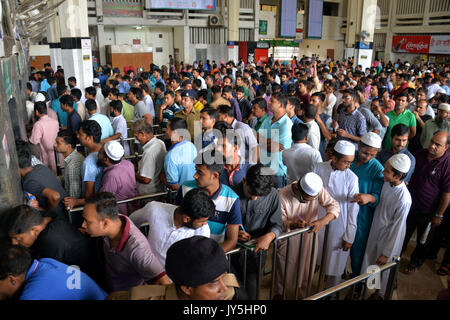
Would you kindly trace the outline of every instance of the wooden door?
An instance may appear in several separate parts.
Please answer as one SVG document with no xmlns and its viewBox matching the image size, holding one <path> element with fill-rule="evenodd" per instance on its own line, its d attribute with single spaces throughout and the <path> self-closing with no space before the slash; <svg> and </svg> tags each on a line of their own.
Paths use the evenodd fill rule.
<svg viewBox="0 0 450 320">
<path fill-rule="evenodd" d="M 327 49 L 327 57 L 328 57 L 332 60 L 334 60 L 334 49 Z"/>
</svg>

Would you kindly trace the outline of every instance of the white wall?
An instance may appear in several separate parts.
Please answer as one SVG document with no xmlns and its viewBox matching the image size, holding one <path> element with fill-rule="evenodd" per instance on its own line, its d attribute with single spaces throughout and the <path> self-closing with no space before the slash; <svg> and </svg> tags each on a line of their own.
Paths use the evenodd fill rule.
<svg viewBox="0 0 450 320">
<path fill-rule="evenodd" d="M 323 16 L 322 33 L 322 39 L 327 40 L 344 40 L 344 34 L 340 33 L 342 22 L 344 18 L 342 17 Z"/>
<path fill-rule="evenodd" d="M 29 56 L 50 56 L 50 50 L 49 45 L 30 45 L 30 49 Z"/>
<path fill-rule="evenodd" d="M 184 27 L 175 27 L 173 28 L 174 32 L 174 50 L 175 48 L 179 49 L 179 55 L 180 61 L 185 61 L 184 44 Z"/>
<path fill-rule="evenodd" d="M 191 61 L 188 62 L 191 63 L 196 60 L 196 50 L 197 48 L 202 49 L 207 49 L 207 57 L 210 61 L 214 60 L 219 64 L 221 60 L 228 61 L 228 48 L 226 44 L 214 44 L 216 45 L 208 44 L 209 45 L 203 44 L 195 44 L 197 45 L 192 45 L 189 47 L 190 51 L 190 57 Z"/>
<path fill-rule="evenodd" d="M 313 53 L 314 54 L 319 56 L 319 59 L 324 60 L 327 56 L 327 49 L 334 49 L 334 60 L 342 60 L 344 43 L 343 41 L 331 40 L 304 39 L 300 45 L 300 54 L 299 52 L 300 57 L 304 55 L 311 57 Z"/>
<path fill-rule="evenodd" d="M 262 35 L 258 34 L 258 39 L 263 38 L 267 38 L 271 39 L 276 37 L 276 13 L 272 11 L 260 11 L 259 14 L 259 20 L 266 20 L 267 22 L 267 35 Z M 258 27 L 258 32 L 259 30 L 259 21 L 255 21 Z"/>
</svg>

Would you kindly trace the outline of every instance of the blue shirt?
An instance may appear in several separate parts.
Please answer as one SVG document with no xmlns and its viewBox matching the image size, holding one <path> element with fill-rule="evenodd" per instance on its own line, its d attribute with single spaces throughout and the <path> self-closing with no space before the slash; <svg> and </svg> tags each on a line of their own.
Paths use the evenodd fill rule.
<svg viewBox="0 0 450 320">
<path fill-rule="evenodd" d="M 230 172 L 225 168 L 219 177 L 219 179 L 220 183 L 231 187 L 236 185 L 242 182 L 242 180 L 246 175 L 248 170 L 252 165 L 253 164 L 245 163 L 241 163 L 236 169 L 231 172 Z"/>
<path fill-rule="evenodd" d="M 103 172 L 102 168 L 97 165 L 98 156 L 98 152 L 95 152 L 88 155 L 83 162 L 81 169 L 82 187 L 82 195 L 84 198 L 85 190 L 85 182 L 89 181 L 90 182 L 94 182 L 94 192 L 98 192 L 101 187 L 102 177 L 102 172 Z"/>
<path fill-rule="evenodd" d="M 406 149 L 408 148 L 405 148 L 399 152 L 405 154 L 410 158 L 411 162 L 410 170 L 409 170 L 407 175 L 404 180 L 404 182 L 409 182 L 414 171 L 416 162 L 415 157 Z M 392 151 L 392 149 L 384 149 L 378 153 L 377 157 L 376 157 L 379 162 L 380 162 L 384 167 L 387 160 L 394 155 Z"/>
<path fill-rule="evenodd" d="M 100 126 L 102 131 L 101 140 L 102 140 L 111 136 L 114 135 L 114 130 L 111 123 L 110 119 L 105 115 L 97 113 L 96 113 L 90 117 L 89 120 L 93 120 L 97 122 Z"/>
<path fill-rule="evenodd" d="M 130 86 L 126 81 L 122 81 L 118 86 L 118 89 L 120 93 L 128 93 L 130 90 Z"/>
<path fill-rule="evenodd" d="M 74 109 L 72 112 L 68 114 L 68 123 L 67 128 L 74 132 L 79 131 L 81 124 L 82 121 L 80 115 Z"/>
<path fill-rule="evenodd" d="M 164 93 L 166 90 L 166 86 L 165 82 L 162 78 L 161 76 L 159 79 L 155 81 L 155 84 L 159 82 L 163 84 L 164 86 Z"/>
<path fill-rule="evenodd" d="M 57 86 L 55 85 L 51 86 L 47 91 L 47 92 L 49 95 L 50 100 L 52 101 L 58 99 Z"/>
<path fill-rule="evenodd" d="M 166 174 L 167 182 L 171 185 L 181 185 L 185 181 L 192 180 L 196 170 L 195 167 L 194 160 L 197 155 L 197 151 L 193 143 L 189 141 L 184 140 L 175 144 L 170 147 L 166 156 L 164 160 L 164 170 Z"/>
<path fill-rule="evenodd" d="M 101 86 L 103 87 L 106 83 L 106 80 L 110 77 L 107 75 L 102 75 L 97 78 L 101 81 L 100 82 Z"/>
<path fill-rule="evenodd" d="M 55 111 L 57 114 L 60 127 L 61 126 L 67 127 L 68 114 L 62 110 L 60 102 L 60 97 L 52 101 L 51 105 L 51 109 Z M 75 102 L 73 104 L 73 109 L 74 107 L 75 111 L 78 111 L 78 108 Z"/>
<path fill-rule="evenodd" d="M 43 79 L 45 80 L 41 81 L 40 86 L 40 91 L 48 92 L 46 91 L 51 87 L 48 82 L 47 79 Z"/>
<path fill-rule="evenodd" d="M 305 123 L 296 116 L 298 115 L 295 115 L 291 118 L 290 118 L 293 124 L 303 124 Z"/>
<path fill-rule="evenodd" d="M 208 219 L 208 224 L 210 229 L 211 235 L 210 237 L 220 243 L 224 241 L 225 237 L 226 225 L 242 225 L 242 217 L 239 198 L 237 194 L 228 186 L 220 184 L 219 190 L 213 196 L 211 199 L 215 205 L 215 214 Z M 198 187 L 195 180 L 191 180 L 183 183 L 177 194 L 177 204 L 179 205 L 187 192 Z"/>
<path fill-rule="evenodd" d="M 43 258 L 39 260 L 34 260 L 26 275 L 24 290 L 19 300 L 104 300 L 107 295 L 90 277 L 83 272 L 76 269 L 51 258 Z"/>
<path fill-rule="evenodd" d="M 263 123 L 258 131 L 261 135 L 265 137 L 281 144 L 285 150 L 289 149 L 292 144 L 292 134 L 291 129 L 293 124 L 289 117 L 286 114 L 277 121 L 272 124 L 273 116 L 266 119 Z M 261 148 L 260 157 L 260 162 L 266 165 L 269 165 L 271 169 L 275 172 L 277 176 L 285 176 L 287 172 L 287 167 L 283 164 L 282 159 L 282 152 L 277 152 L 272 154 L 264 148 Z"/>
<path fill-rule="evenodd" d="M 163 128 L 166 128 L 168 121 L 174 117 L 174 114 L 184 109 L 180 106 L 178 106 L 175 102 L 173 105 L 164 109 L 162 115 L 163 117 L 162 122 L 161 124 Z"/>
</svg>

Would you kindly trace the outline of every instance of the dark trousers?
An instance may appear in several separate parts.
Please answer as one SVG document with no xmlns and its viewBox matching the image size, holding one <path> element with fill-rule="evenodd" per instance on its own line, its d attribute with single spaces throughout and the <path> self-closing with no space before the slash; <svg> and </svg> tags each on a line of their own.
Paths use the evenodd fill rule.
<svg viewBox="0 0 450 320">
<path fill-rule="evenodd" d="M 260 268 L 261 280 L 260 286 L 261 285 L 263 276 L 264 268 L 267 256 L 267 251 L 261 251 L 257 253 L 247 250 L 246 273 L 246 278 L 245 289 L 246 297 L 242 294 L 241 300 L 256 300 L 257 294 L 257 289 L 258 268 L 260 257 L 262 254 Z M 240 253 L 232 255 L 231 260 L 231 272 L 235 274 L 238 280 L 241 289 L 244 289 L 244 273 L 243 271 L 245 259 L 244 260 L 245 252 L 240 252 Z"/>
<path fill-rule="evenodd" d="M 434 235 L 436 232 L 436 227 L 432 227 L 428 235 L 426 242 L 423 244 L 420 243 L 421 238 L 427 227 L 428 223 L 433 219 L 434 213 L 426 213 L 414 210 L 411 210 L 409 214 L 407 219 L 406 232 L 402 250 L 402 254 L 406 250 L 407 246 L 412 235 L 417 227 L 417 243 L 416 247 L 411 256 L 410 263 L 418 267 L 419 267 L 424 263 L 428 256 L 432 245 Z"/>
<path fill-rule="evenodd" d="M 433 236 L 433 241 L 431 245 L 431 247 L 428 258 L 432 259 L 436 259 L 439 251 L 443 242 L 445 241 L 447 249 L 450 241 L 450 216 L 447 211 L 444 215 L 445 217 L 442 221 L 439 227 L 436 228 L 436 233 L 434 237 Z"/>
</svg>

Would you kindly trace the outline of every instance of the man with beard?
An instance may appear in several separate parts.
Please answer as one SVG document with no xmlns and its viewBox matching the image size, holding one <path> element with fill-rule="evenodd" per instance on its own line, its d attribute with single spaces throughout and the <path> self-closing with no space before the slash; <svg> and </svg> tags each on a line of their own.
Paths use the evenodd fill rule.
<svg viewBox="0 0 450 320">
<path fill-rule="evenodd" d="M 136 211 L 130 216 L 130 220 L 138 227 L 144 224 L 148 224 L 149 228 L 147 238 L 151 248 L 161 265 L 165 265 L 167 251 L 172 244 L 183 239 L 195 236 L 201 236 L 210 237 L 210 230 L 207 221 L 210 216 L 215 213 L 215 206 L 213 202 L 205 191 L 201 189 L 191 189 L 184 197 L 180 206 L 154 201 L 150 202 L 144 207 Z"/>
<path fill-rule="evenodd" d="M 128 132 L 127 123 L 122 113 L 123 107 L 122 103 L 118 100 L 114 100 L 109 103 L 109 109 L 112 125 L 114 131 L 114 135 L 110 136 L 110 137 L 103 140 L 102 145 L 110 141 L 116 140 L 121 138 L 126 140 L 128 137 Z M 125 153 L 123 154 L 126 156 L 130 155 L 130 151 L 129 144 L 125 141 L 124 146 Z"/>
<path fill-rule="evenodd" d="M 354 242 L 350 252 L 351 262 L 352 276 L 358 276 L 360 273 L 366 246 L 374 214 L 375 208 L 378 204 L 383 183 L 383 176 L 382 172 L 384 168 L 375 157 L 381 147 L 382 140 L 376 133 L 368 132 L 361 139 L 358 150 L 356 153 L 354 161 L 349 168 L 357 175 L 359 184 L 359 193 L 355 195 L 352 201 L 358 203 L 359 207 L 359 212 L 357 218 L 357 229 Z M 355 294 L 359 296 L 362 286 L 356 286 Z"/>
<path fill-rule="evenodd" d="M 410 153 L 406 147 L 407 143 L 408 143 L 409 129 L 406 125 L 400 123 L 393 127 L 391 133 L 391 137 L 392 145 L 390 149 L 384 149 L 378 154 L 377 158 L 380 163 L 384 166 L 387 160 L 393 155 L 398 153 L 405 154 L 410 158 L 411 162 L 409 171 L 407 175 L 403 181 L 408 184 L 414 171 L 416 161 L 414 156 Z"/>
<path fill-rule="evenodd" d="M 426 121 L 421 135 L 420 141 L 424 149 L 428 148 L 430 140 L 436 131 L 444 131 L 450 134 L 450 127 L 448 122 L 448 118 L 450 114 L 450 105 L 446 103 L 440 103 L 438 109 L 437 116 L 433 119 Z"/>
</svg>

